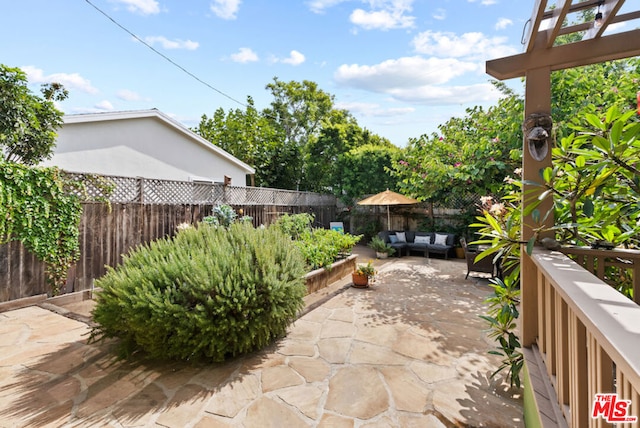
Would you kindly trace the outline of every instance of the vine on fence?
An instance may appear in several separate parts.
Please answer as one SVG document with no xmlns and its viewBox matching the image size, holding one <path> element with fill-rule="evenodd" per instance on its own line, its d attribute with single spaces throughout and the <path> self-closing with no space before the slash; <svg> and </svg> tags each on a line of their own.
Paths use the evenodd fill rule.
<svg viewBox="0 0 640 428">
<path fill-rule="evenodd" d="M 0 162 L 0 244 L 16 241 L 21 241 L 26 248 L 46 264 L 45 273 L 53 295 L 58 294 L 65 278 L 68 266 L 79 258 L 79 225 L 82 209 L 77 197 L 69 194 L 64 190 L 65 182 L 57 168 L 35 168 L 11 162 Z"/>
</svg>

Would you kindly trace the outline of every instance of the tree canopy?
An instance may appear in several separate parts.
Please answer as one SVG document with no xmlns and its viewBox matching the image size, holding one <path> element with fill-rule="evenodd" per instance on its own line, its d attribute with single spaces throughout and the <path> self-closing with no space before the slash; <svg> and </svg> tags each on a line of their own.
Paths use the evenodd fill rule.
<svg viewBox="0 0 640 428">
<path fill-rule="evenodd" d="M 452 118 L 444 124 L 439 126 L 439 132 L 412 139 L 406 149 L 394 158 L 393 175 L 397 178 L 399 188 L 405 193 L 418 199 L 443 201 L 470 193 L 499 196 L 507 192 L 505 186 L 513 177 L 521 162 L 522 140 L 523 98 L 499 82 L 493 82 L 504 94 L 497 104 L 486 109 L 475 107 L 467 109 L 465 116 Z M 640 57 L 559 71 L 552 73 L 552 114 L 556 142 L 572 133 L 571 122 L 587 114 L 598 114 L 614 105 L 623 110 L 635 107 L 636 93 L 640 79 Z"/>
<path fill-rule="evenodd" d="M 68 93 L 61 84 L 54 83 L 42 85 L 42 97 L 34 94 L 29 90 L 26 74 L 20 68 L 12 68 L 0 63 L 0 151 L 5 161 L 22 163 L 26 165 L 35 165 L 51 157 L 57 135 L 55 130 L 61 126 L 63 113 L 55 108 L 54 101 L 61 101 L 67 98 Z"/>
<path fill-rule="evenodd" d="M 334 107 L 334 97 L 318 88 L 316 83 L 308 81 L 299 82 L 293 81 L 285 82 L 275 79 L 265 87 L 273 96 L 273 100 L 268 108 L 258 111 L 252 98 L 248 97 L 246 109 L 225 110 L 217 109 L 211 118 L 204 114 L 194 132 L 256 168 L 255 184 L 259 186 L 320 192 L 333 193 L 349 203 L 357 197 L 382 190 L 387 187 L 395 187 L 388 171 L 391 166 L 392 153 L 398 149 L 387 140 L 360 127 L 351 113 Z M 349 175 L 354 179 L 352 171 L 344 171 L 345 168 L 355 168 L 357 163 L 361 172 L 357 177 L 358 185 L 351 185 L 344 180 Z M 351 151 L 365 145 L 370 148 L 356 153 Z"/>
<path fill-rule="evenodd" d="M 454 117 L 438 127 L 440 132 L 410 140 L 408 145 L 394 160 L 392 175 L 397 178 L 399 187 L 404 193 L 421 200 L 436 200 L 446 202 L 458 196 L 462 197 L 473 194 L 499 193 L 505 176 L 510 175 L 520 163 L 520 148 L 522 144 L 522 133 L 520 126 L 522 119 L 523 99 L 501 83 L 494 82 L 504 95 L 495 106 L 485 109 L 478 106 L 467 109 L 464 117 Z"/>
</svg>

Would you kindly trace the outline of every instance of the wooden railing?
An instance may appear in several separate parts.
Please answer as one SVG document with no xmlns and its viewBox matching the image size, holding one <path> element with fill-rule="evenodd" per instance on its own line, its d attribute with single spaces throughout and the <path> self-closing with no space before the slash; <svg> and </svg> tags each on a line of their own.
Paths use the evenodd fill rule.
<svg viewBox="0 0 640 428">
<path fill-rule="evenodd" d="M 612 426 L 605 423 L 603 418 L 591 418 L 595 394 L 616 393 L 619 400 L 629 400 L 631 414 L 640 417 L 640 306 L 606 284 L 565 255 L 536 248 L 531 257 L 524 255 L 522 285 L 523 290 L 522 311 L 523 318 L 522 333 L 524 346 L 539 352 L 539 356 L 555 396 L 549 398 L 558 402 L 556 407 L 562 413 L 557 424 L 578 428 Z M 637 423 L 624 423 L 615 425 L 619 427 L 638 427 Z M 545 392 L 535 391 L 536 396 Z"/>
<path fill-rule="evenodd" d="M 608 250 L 594 249 L 587 247 L 563 247 L 561 251 L 569 256 L 579 264 L 605 282 L 611 285 L 617 285 L 622 281 L 631 279 L 632 283 L 634 301 L 640 305 L 640 251 L 623 249 Z M 613 272 L 607 271 L 607 267 L 612 267 Z"/>
</svg>

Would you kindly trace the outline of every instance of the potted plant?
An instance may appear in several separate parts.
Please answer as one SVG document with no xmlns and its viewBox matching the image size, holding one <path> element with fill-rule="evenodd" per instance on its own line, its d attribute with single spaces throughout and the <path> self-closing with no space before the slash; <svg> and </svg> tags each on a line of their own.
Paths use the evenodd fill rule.
<svg viewBox="0 0 640 428">
<path fill-rule="evenodd" d="M 359 265 L 356 270 L 352 274 L 353 287 L 368 287 L 370 278 L 374 278 L 376 273 L 371 261 L 370 261 L 365 265 Z"/>
<path fill-rule="evenodd" d="M 395 249 L 388 244 L 381 238 L 375 235 L 368 244 L 369 247 L 376 251 L 376 256 L 380 259 L 384 259 L 391 255 L 395 252 Z"/>
<path fill-rule="evenodd" d="M 459 259 L 465 259 L 465 254 L 464 250 L 460 244 L 458 243 L 457 242 L 455 247 L 456 257 Z"/>
</svg>

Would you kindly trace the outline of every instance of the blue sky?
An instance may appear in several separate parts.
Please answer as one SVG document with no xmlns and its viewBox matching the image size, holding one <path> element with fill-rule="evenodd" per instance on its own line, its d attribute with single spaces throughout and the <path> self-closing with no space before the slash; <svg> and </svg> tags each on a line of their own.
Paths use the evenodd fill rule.
<svg viewBox="0 0 640 428">
<path fill-rule="evenodd" d="M 250 95 L 259 109 L 267 107 L 272 97 L 264 87 L 276 77 L 281 81 L 310 80 L 335 97 L 336 107 L 349 110 L 362 126 L 402 147 L 408 140 L 433 131 L 451 116 L 460 116 L 468 106 L 493 104 L 499 95 L 490 85 L 484 61 L 522 52 L 522 28 L 532 12 L 533 0 L 164 0 L 89 0 L 114 20 L 216 90 L 205 86 L 143 45 L 84 0 L 4 0 L 0 15 L 0 63 L 25 69 L 35 89 L 43 82 L 59 81 L 69 89 L 70 98 L 58 105 L 67 114 L 157 108 L 190 127 L 197 125 L 202 114 L 212 115 L 216 109 L 242 108 Z M 523 88 L 518 79 L 506 83 L 519 91 Z"/>
</svg>

